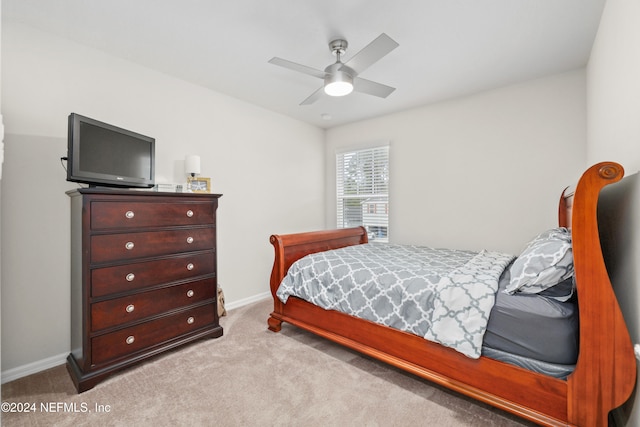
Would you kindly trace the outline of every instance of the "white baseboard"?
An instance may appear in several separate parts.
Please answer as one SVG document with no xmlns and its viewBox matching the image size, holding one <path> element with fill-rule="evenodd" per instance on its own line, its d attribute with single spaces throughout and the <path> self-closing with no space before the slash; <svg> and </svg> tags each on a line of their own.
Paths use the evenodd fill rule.
<svg viewBox="0 0 640 427">
<path fill-rule="evenodd" d="M 53 356 L 34 362 L 4 371 L 1 374 L 1 383 L 4 384 L 11 381 L 36 373 L 64 364 L 69 353 L 69 352 Z"/>
<path fill-rule="evenodd" d="M 259 294 L 230 303 L 225 305 L 226 310 L 232 310 L 256 302 L 271 298 L 271 293 L 268 291 L 263 293 Z"/>
<path fill-rule="evenodd" d="M 49 369 L 66 363 L 66 359 L 69 353 L 69 352 L 54 356 L 4 371 L 1 372 L 1 383 L 4 384 L 11 381 Z M 226 304 L 226 310 L 232 310 L 256 302 L 272 297 L 269 291 Z"/>
</svg>

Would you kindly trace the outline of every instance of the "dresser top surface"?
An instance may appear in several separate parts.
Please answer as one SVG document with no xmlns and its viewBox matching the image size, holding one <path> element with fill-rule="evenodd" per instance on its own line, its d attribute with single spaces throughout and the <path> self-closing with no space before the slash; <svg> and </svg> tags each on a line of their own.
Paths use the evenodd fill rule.
<svg viewBox="0 0 640 427">
<path fill-rule="evenodd" d="M 222 194 L 200 193 L 189 193 L 167 192 L 163 192 L 148 190 L 120 189 L 106 188 L 81 188 L 67 191 L 66 194 L 71 197 L 82 195 L 104 195 L 127 196 L 161 197 L 187 197 L 210 198 L 214 198 L 216 199 L 222 197 Z"/>
</svg>

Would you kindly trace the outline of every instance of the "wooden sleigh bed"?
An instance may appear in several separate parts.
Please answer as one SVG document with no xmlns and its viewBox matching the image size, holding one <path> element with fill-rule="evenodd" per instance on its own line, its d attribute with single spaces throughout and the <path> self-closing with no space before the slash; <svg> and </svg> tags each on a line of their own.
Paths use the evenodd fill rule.
<svg viewBox="0 0 640 427">
<path fill-rule="evenodd" d="M 606 256 L 617 249 L 604 246 L 613 243 L 609 238 L 600 239 L 601 233 L 612 234 L 604 229 L 611 225 L 598 218 L 598 203 L 601 189 L 622 179 L 624 172 L 620 164 L 605 162 L 593 166 L 584 173 L 571 195 L 562 194 L 559 205 L 559 225 L 571 228 L 576 289 L 579 308 L 579 352 L 575 368 L 565 381 L 483 356 L 474 360 L 452 349 L 408 333 L 332 310 L 326 310 L 296 297 L 290 297 L 285 305 L 275 294 L 291 264 L 308 254 L 359 244 L 368 243 L 365 228 L 356 228 L 271 236 L 270 240 L 275 249 L 275 259 L 270 282 L 275 307 L 268 320 L 269 330 L 280 332 L 282 322 L 289 323 L 453 390 L 542 425 L 607 426 L 609 412 L 624 403 L 632 393 L 636 382 L 636 363 L 629 334 L 615 296 L 605 264 Z"/>
</svg>

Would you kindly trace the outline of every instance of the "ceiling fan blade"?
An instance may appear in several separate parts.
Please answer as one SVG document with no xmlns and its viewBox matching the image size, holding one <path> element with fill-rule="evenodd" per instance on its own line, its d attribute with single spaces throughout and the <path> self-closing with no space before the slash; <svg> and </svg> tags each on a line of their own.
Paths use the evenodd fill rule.
<svg viewBox="0 0 640 427">
<path fill-rule="evenodd" d="M 358 77 L 354 78 L 354 90 L 363 93 L 383 98 L 385 98 L 395 91 L 395 88 L 368 80 Z"/>
<path fill-rule="evenodd" d="M 326 74 L 325 72 L 317 69 L 296 63 L 281 58 L 275 57 L 267 62 L 276 65 L 296 71 L 313 76 L 319 78 L 324 79 Z"/>
<path fill-rule="evenodd" d="M 324 87 L 321 87 L 313 93 L 303 101 L 299 104 L 302 105 L 309 105 L 313 103 L 319 99 L 324 93 Z"/>
<path fill-rule="evenodd" d="M 361 50 L 345 63 L 345 65 L 354 70 L 358 74 L 359 74 L 400 45 L 384 33 L 383 33 Z"/>
</svg>

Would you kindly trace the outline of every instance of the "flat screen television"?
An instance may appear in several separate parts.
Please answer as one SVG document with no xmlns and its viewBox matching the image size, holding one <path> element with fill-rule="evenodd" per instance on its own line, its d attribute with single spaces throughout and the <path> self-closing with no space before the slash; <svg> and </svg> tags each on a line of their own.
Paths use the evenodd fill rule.
<svg viewBox="0 0 640 427">
<path fill-rule="evenodd" d="M 154 187 L 155 139 L 74 113 L 70 113 L 68 122 L 67 181 L 83 183 L 93 187 L 98 186 L 135 188 L 147 188 Z"/>
</svg>

